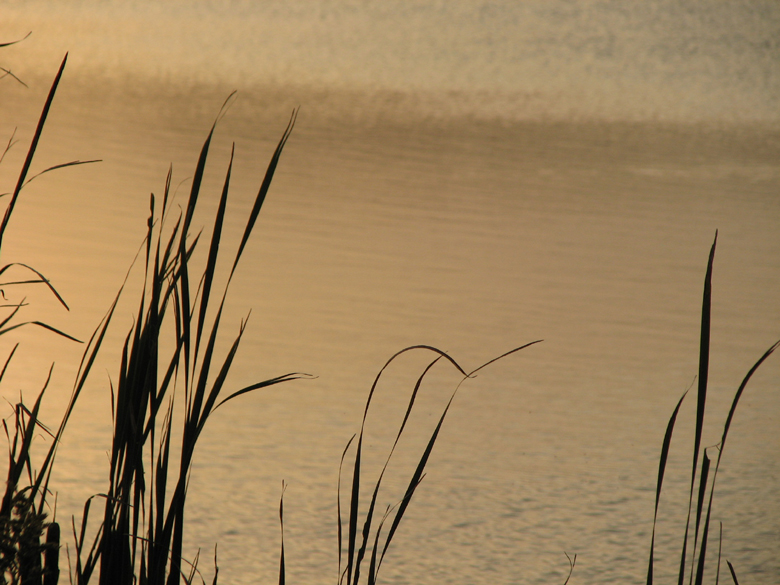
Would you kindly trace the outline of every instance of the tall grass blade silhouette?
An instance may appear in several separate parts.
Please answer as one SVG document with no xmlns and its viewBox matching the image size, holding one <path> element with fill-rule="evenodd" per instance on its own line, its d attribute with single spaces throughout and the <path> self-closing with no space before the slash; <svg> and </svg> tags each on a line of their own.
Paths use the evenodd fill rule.
<svg viewBox="0 0 780 585">
<path fill-rule="evenodd" d="M 710 251 L 704 285 L 701 320 L 697 400 L 696 413 L 696 424 L 688 512 L 682 550 L 678 580 L 678 585 L 683 585 L 684 580 L 689 528 L 693 497 L 703 426 L 708 378 L 711 312 L 711 300 L 712 290 L 711 285 L 713 264 L 717 237 L 717 231 Z M 694 551 L 695 553 L 698 529 L 694 536 Z"/>
<path fill-rule="evenodd" d="M 654 554 L 655 536 L 657 521 L 658 511 L 664 476 L 666 466 L 670 449 L 673 432 L 679 410 L 687 393 L 687 390 L 679 400 L 671 416 L 667 426 L 663 442 L 659 465 L 657 485 L 655 499 L 655 505 L 652 532 L 650 550 L 650 555 L 647 578 L 647 585 L 652 585 L 653 581 L 653 570 Z"/>
<path fill-rule="evenodd" d="M 723 454 L 730 427 L 738 404 L 749 381 L 755 372 L 768 357 L 780 347 L 780 340 L 778 340 L 764 352 L 764 353 L 751 368 L 743 379 L 735 395 L 730 408 L 718 448 L 718 453 L 711 483 L 701 547 L 699 554 L 699 561 L 697 566 L 696 581 L 697 585 L 703 582 L 703 577 L 709 526 L 715 488 L 715 482 Z"/>
<path fill-rule="evenodd" d="M 2 240 L 9 221 L 13 212 L 31 164 L 50 109 L 64 70 L 67 60 L 68 55 L 66 54 L 60 66 L 46 100 L 30 146 L 17 181 L 11 200 L 4 214 L 0 227 L 0 251 L 2 248 Z"/>
<path fill-rule="evenodd" d="M 727 564 L 729 568 L 732 579 L 734 583 L 734 585 L 739 585 L 739 582 L 736 575 L 735 571 L 731 562 L 727 560 Z"/>
<path fill-rule="evenodd" d="M 719 585 L 720 568 L 722 555 L 723 526 L 721 521 L 719 524 L 718 550 L 717 564 L 716 571 L 716 578 L 715 585 Z"/>
<path fill-rule="evenodd" d="M 279 578 L 279 585 L 285 585 L 286 573 L 284 543 L 284 519 L 283 504 L 284 492 L 286 488 L 286 484 L 283 481 L 282 486 L 282 493 L 280 499 L 279 515 L 280 521 L 280 536 L 281 544 Z"/>
</svg>

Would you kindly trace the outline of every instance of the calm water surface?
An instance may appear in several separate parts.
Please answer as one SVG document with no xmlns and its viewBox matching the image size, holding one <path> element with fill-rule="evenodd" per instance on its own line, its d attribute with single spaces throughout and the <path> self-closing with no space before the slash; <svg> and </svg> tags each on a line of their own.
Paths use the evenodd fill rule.
<svg viewBox="0 0 780 585">
<path fill-rule="evenodd" d="M 569 567 L 563 552 L 578 555 L 573 579 L 582 583 L 641 583 L 646 573 L 658 456 L 668 415 L 696 375 L 701 290 L 709 245 L 719 229 L 714 278 L 712 362 L 704 445 L 717 443 L 732 395 L 752 363 L 780 336 L 780 135 L 778 128 L 777 8 L 771 3 L 715 4 L 704 14 L 688 3 L 370 3 L 165 3 L 70 2 L 57 4 L 3 2 L 8 19 L 2 40 L 35 34 L 0 56 L 30 87 L 0 80 L 0 136 L 20 139 L 0 166 L 0 191 L 11 190 L 51 79 L 66 49 L 71 58 L 35 162 L 37 170 L 72 159 L 104 161 L 45 175 L 27 186 L 4 242 L 3 262 L 23 261 L 46 273 L 71 306 L 67 313 L 43 292 L 29 291 L 29 314 L 86 339 L 112 300 L 145 234 L 149 192 L 161 193 L 169 163 L 183 203 L 201 144 L 227 93 L 237 86 L 240 95 L 217 128 L 203 213 L 194 223 L 208 228 L 233 140 L 237 150 L 225 248 L 230 255 L 273 148 L 294 106 L 302 111 L 229 297 L 225 344 L 251 309 L 249 325 L 230 384 L 235 387 L 289 371 L 308 371 L 318 378 L 252 396 L 217 411 L 201 442 L 189 489 L 187 554 L 201 550 L 203 575 L 210 580 L 212 548 L 218 542 L 221 583 L 257 583 L 275 580 L 278 563 L 278 500 L 284 478 L 288 579 L 302 584 L 336 579 L 336 482 L 340 452 L 357 427 L 372 378 L 390 355 L 406 345 L 426 343 L 447 351 L 469 369 L 529 340 L 546 341 L 496 364 L 460 388 L 422 485 L 381 571 L 385 583 L 563 583 Z M 723 523 L 723 553 L 748 583 L 778 582 L 780 537 L 780 362 L 773 358 L 757 373 L 739 407 L 721 469 L 713 521 Z M 60 520 L 79 513 L 85 499 L 104 490 L 111 421 L 108 379 L 116 379 L 116 355 L 108 351 L 94 374 L 65 438 L 54 475 Z M 21 352 L 3 384 L 7 401 L 36 393 L 56 360 L 45 416 L 54 422 L 69 393 L 80 349 L 30 329 L 1 341 L 5 352 L 18 340 Z M 672 581 L 683 530 L 695 412 L 692 398 L 681 411 L 660 512 L 657 580 Z M 389 371 L 368 422 L 367 472 L 376 474 L 426 356 L 409 355 Z M 444 366 L 434 371 L 379 503 L 394 504 L 458 378 Z M 117 349 L 133 319 L 134 299 L 129 293 L 117 316 L 109 346 Z M 130 292 L 139 290 L 138 272 L 131 272 Z"/>
</svg>

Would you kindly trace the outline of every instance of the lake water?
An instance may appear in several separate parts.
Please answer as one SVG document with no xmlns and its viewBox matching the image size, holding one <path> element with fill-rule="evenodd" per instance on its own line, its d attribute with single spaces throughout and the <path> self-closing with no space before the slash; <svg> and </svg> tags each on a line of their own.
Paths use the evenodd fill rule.
<svg viewBox="0 0 780 585">
<path fill-rule="evenodd" d="M 295 106 L 301 112 L 229 297 L 225 343 L 251 309 L 249 325 L 230 380 L 231 388 L 295 370 L 318 376 L 243 398 L 217 411 L 200 443 L 189 488 L 186 556 L 201 550 L 201 568 L 210 582 L 214 543 L 219 545 L 220 583 L 262 583 L 276 579 L 279 548 L 278 499 L 285 479 L 285 545 L 290 582 L 319 583 L 337 579 L 336 484 L 340 452 L 359 425 L 365 398 L 376 373 L 393 353 L 413 343 L 436 345 L 470 369 L 516 346 L 541 338 L 544 342 L 497 363 L 460 387 L 422 483 L 379 575 L 384 583 L 563 583 L 569 568 L 564 552 L 578 557 L 571 583 L 644 583 L 658 460 L 668 416 L 697 373 L 699 312 L 707 254 L 717 229 L 710 384 L 703 445 L 716 445 L 733 395 L 746 371 L 780 335 L 780 10 L 774 2 L 429 2 L 0 2 L 0 43 L 34 33 L 22 43 L 0 50 L 0 62 L 29 85 L 0 79 L 0 139 L 19 139 L 0 165 L 0 193 L 12 189 L 51 81 L 66 50 L 69 61 L 32 170 L 76 159 L 103 161 L 44 175 L 25 188 L 3 243 L 2 262 L 22 261 L 44 272 L 71 306 L 68 313 L 43 291 L 26 290 L 28 315 L 86 339 L 117 292 L 145 234 L 150 192 L 161 194 L 169 165 L 183 203 L 201 144 L 228 93 L 238 88 L 237 98 L 217 128 L 199 225 L 209 226 L 233 140 L 237 146 L 225 249 L 229 258 L 271 154 Z M 723 522 L 723 552 L 743 582 L 770 585 L 780 580 L 780 361 L 775 355 L 757 372 L 740 403 L 718 477 L 711 538 Z M 116 379 L 120 343 L 131 323 L 139 281 L 133 277 L 103 355 L 65 436 L 53 478 L 60 522 L 79 512 L 85 499 L 106 489 L 111 416 L 108 379 Z M 53 424 L 69 394 L 81 348 L 30 328 L 1 338 L 2 355 L 22 342 L 1 389 L 8 402 L 36 394 L 56 360 L 44 417 Z M 674 580 L 684 525 L 695 411 L 693 394 L 681 409 L 659 513 L 656 582 Z M 368 422 L 367 472 L 377 473 L 427 355 L 407 355 L 389 371 Z M 430 379 L 379 504 L 395 504 L 458 378 L 443 366 Z"/>
</svg>

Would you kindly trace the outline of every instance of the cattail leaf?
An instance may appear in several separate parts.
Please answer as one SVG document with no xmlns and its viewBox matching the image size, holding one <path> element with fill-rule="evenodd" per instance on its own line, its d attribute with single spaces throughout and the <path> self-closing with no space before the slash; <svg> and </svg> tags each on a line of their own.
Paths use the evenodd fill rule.
<svg viewBox="0 0 780 585">
<path fill-rule="evenodd" d="M 706 399 L 709 357 L 712 287 L 711 286 L 712 272 L 717 239 L 717 230 L 709 255 L 704 285 L 701 320 L 699 352 L 698 385 L 696 413 L 696 424 L 688 510 L 680 563 L 680 569 L 678 575 L 678 585 L 683 585 L 684 581 L 688 539 L 696 473 L 702 434 Z"/>
<path fill-rule="evenodd" d="M 11 283 L 2 283 L 6 286 L 13 284 L 33 284 L 40 283 L 45 284 L 60 303 L 69 311 L 69 307 L 62 297 L 46 277 L 37 270 L 30 266 L 23 263 L 16 262 L 3 266 L 0 270 L 0 275 L 13 266 L 20 266 L 32 272 L 38 276 L 38 279 L 34 280 L 22 281 Z"/>
<path fill-rule="evenodd" d="M 251 211 L 230 273 L 229 279 L 231 279 L 251 233 L 252 232 L 261 208 L 264 202 L 284 147 L 292 132 L 297 116 L 298 110 L 294 108 L 289 122 L 273 154 L 266 171 L 265 175 Z"/>
<path fill-rule="evenodd" d="M 647 581 L 647 585 L 652 585 L 653 581 L 654 545 L 655 530 L 656 530 L 658 510 L 664 475 L 669 453 L 673 431 L 678 413 L 682 403 L 687 394 L 687 390 L 679 400 L 669 420 L 664 437 L 659 465 L 652 532 L 651 541 Z"/>
<path fill-rule="evenodd" d="M 29 37 L 32 33 L 32 31 L 29 31 L 23 38 L 8 42 L 0 43 L 0 48 L 10 46 L 18 43 L 23 41 Z"/>
<path fill-rule="evenodd" d="M 315 377 L 309 374 L 301 373 L 290 373 L 250 385 L 231 394 L 220 402 L 214 409 L 214 410 L 229 401 L 239 396 L 255 390 L 285 382 L 300 379 L 311 379 Z"/>
<path fill-rule="evenodd" d="M 337 484 L 337 519 L 338 523 L 337 527 L 338 555 L 339 560 L 338 565 L 338 575 L 337 584 L 340 584 L 344 575 L 341 570 L 342 560 L 342 527 L 341 504 L 341 479 L 343 464 L 346 454 L 351 444 L 357 435 L 355 433 L 347 443 L 340 460 Z"/>
<path fill-rule="evenodd" d="M 0 224 L 0 251 L 2 248 L 2 239 L 24 183 L 34 155 L 46 120 L 67 61 L 68 56 L 67 52 L 54 79 L 54 81 L 49 92 L 24 163 L 11 199 Z"/>
<path fill-rule="evenodd" d="M 703 530 L 696 574 L 695 581 L 695 585 L 702 585 L 707 550 L 709 526 L 710 522 L 710 514 L 711 508 L 708 507 Z M 706 452 L 705 457 L 706 459 Z"/>
<path fill-rule="evenodd" d="M 727 560 L 727 564 L 729 568 L 732 578 L 734 585 L 739 585 L 739 584 L 735 571 L 731 562 Z"/>
<path fill-rule="evenodd" d="M 231 174 L 235 149 L 235 143 L 233 143 L 227 171 L 213 229 L 206 267 L 204 271 L 204 277 L 203 292 L 201 296 L 200 310 L 198 320 L 198 328 L 196 336 L 196 347 L 195 352 L 197 357 L 199 344 L 205 322 L 206 312 L 210 297 L 211 288 L 216 268 L 216 264 L 227 202 Z"/>
<path fill-rule="evenodd" d="M 284 492 L 286 488 L 286 485 L 283 480 L 282 485 L 282 493 L 280 499 L 279 516 L 280 520 L 281 542 L 280 564 L 279 575 L 279 585 L 285 585 L 285 563 L 284 540 L 284 523 L 283 502 Z"/>
<path fill-rule="evenodd" d="M 87 164 L 102 162 L 102 160 L 98 159 L 82 161 L 77 160 L 65 163 L 61 163 L 47 168 L 34 175 L 26 180 L 22 187 L 23 188 L 35 179 L 49 172 L 60 169 Z"/>
<path fill-rule="evenodd" d="M 402 422 L 389 454 L 385 462 L 374 488 L 368 511 L 362 532 L 362 542 L 357 554 L 357 559 L 355 565 L 355 575 L 354 582 L 358 582 L 361 561 L 364 557 L 369 539 L 371 526 L 378 493 L 387 467 L 405 427 L 409 416 L 413 408 L 418 391 L 425 376 L 430 370 L 442 357 L 438 355 L 425 369 L 418 379 L 415 385 Z"/>
<path fill-rule="evenodd" d="M 80 343 L 82 343 L 80 340 L 56 328 L 40 321 L 29 321 L 25 322 L 19 323 L 0 329 L 0 335 L 7 333 L 11 331 L 27 325 L 34 325 L 50 331 L 67 339 Z"/>
<path fill-rule="evenodd" d="M 694 557 L 696 550 L 700 533 L 700 522 L 703 508 L 703 504 L 707 486 L 710 466 L 710 459 L 705 448 L 703 453 L 702 462 L 702 466 L 699 475 L 699 489 L 697 501 L 693 551 Z M 703 569 L 703 560 L 702 556 L 707 549 L 702 540 L 702 549 L 699 554 L 700 567 Z M 691 571 L 691 582 L 693 582 L 695 564 L 692 564 Z M 705 529 L 705 538 L 706 536 L 706 527 Z M 698 578 L 698 570 L 697 572 L 697 580 Z"/>
<path fill-rule="evenodd" d="M 363 429 L 361 428 L 356 449 L 355 461 L 353 469 L 353 477 L 351 494 L 350 499 L 350 508 L 348 528 L 348 544 L 346 574 L 347 572 L 347 585 L 352 584 L 352 575 L 354 567 L 357 526 L 359 506 L 360 476 L 363 434 Z"/>
<path fill-rule="evenodd" d="M 402 519 L 415 491 L 422 479 L 423 473 L 443 423 L 454 398 L 456 393 L 453 393 L 448 402 L 427 444 L 424 452 L 414 472 L 410 481 L 405 495 L 399 506 L 392 523 L 380 557 L 379 566 L 380 567 L 389 546 Z"/>
<path fill-rule="evenodd" d="M 780 339 L 771 346 L 764 353 L 750 369 L 740 384 L 731 405 L 724 428 L 720 444 L 720 448 L 716 468 L 720 461 L 726 442 L 731 423 L 733 419 L 739 401 L 749 381 L 755 372 L 772 353 L 780 347 Z"/>
<path fill-rule="evenodd" d="M 722 550 L 722 546 L 723 526 L 721 521 L 719 524 L 718 553 L 716 572 L 716 578 L 715 585 L 719 585 L 719 579 L 720 569 Z"/>
</svg>

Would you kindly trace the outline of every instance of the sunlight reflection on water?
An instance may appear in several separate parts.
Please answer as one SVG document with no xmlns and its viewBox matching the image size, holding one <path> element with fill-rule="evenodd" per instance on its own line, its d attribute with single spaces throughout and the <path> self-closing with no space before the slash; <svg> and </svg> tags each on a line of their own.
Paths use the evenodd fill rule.
<svg viewBox="0 0 780 585">
<path fill-rule="evenodd" d="M 232 335 L 251 308 L 250 324 L 230 383 L 236 386 L 289 371 L 308 371 L 319 378 L 253 396 L 217 412 L 203 437 L 190 484 L 188 551 L 201 547 L 206 575 L 212 545 L 219 542 L 220 577 L 233 584 L 273 579 L 278 565 L 278 500 L 282 478 L 289 483 L 285 504 L 289 580 L 309 584 L 335 574 L 335 488 L 339 454 L 358 424 L 368 386 L 385 360 L 404 345 L 429 342 L 473 367 L 517 345 L 544 337 L 544 343 L 493 366 L 461 389 L 416 499 L 382 573 L 387 583 L 466 583 L 563 582 L 568 566 L 563 552 L 578 553 L 577 579 L 607 583 L 640 583 L 645 573 L 658 453 L 667 416 L 696 373 L 698 317 L 706 256 L 716 228 L 720 230 L 716 260 L 710 402 L 704 445 L 715 444 L 733 392 L 750 365 L 779 336 L 780 176 L 777 132 L 746 125 L 531 119 L 507 114 L 505 105 L 474 111 L 479 92 L 466 95 L 465 103 L 385 88 L 274 86 L 256 77 L 240 87 L 239 98 L 218 126 L 199 226 L 208 223 L 233 139 L 238 147 L 224 249 L 235 247 L 246 210 L 293 106 L 302 111 L 232 290 L 224 335 Z M 72 306 L 68 313 L 39 290 L 29 295 L 34 316 L 86 339 L 112 299 L 143 239 L 150 192 L 160 193 L 171 162 L 179 204 L 186 195 L 198 150 L 227 92 L 220 84 L 143 83 L 143 77 L 67 73 L 34 162 L 37 170 L 69 160 L 100 158 L 103 162 L 41 177 L 26 188 L 3 244 L 3 261 L 25 261 L 45 273 Z M 716 495 L 716 514 L 724 523 L 724 553 L 756 583 L 771 585 L 780 571 L 777 560 L 779 371 L 776 358 L 755 375 L 735 420 Z M 60 518 L 79 512 L 85 498 L 104 489 L 110 418 L 107 378 L 116 376 L 116 355 L 106 355 L 77 409 L 54 469 Z M 4 398 L 39 390 L 52 359 L 57 362 L 45 418 L 54 421 L 67 397 L 80 348 L 30 330 L 18 335 L 23 349 L 4 382 Z M 690 398 L 681 413 L 659 521 L 658 581 L 673 575 L 684 515 L 694 408 Z M 0 86 L 5 115 L 0 121 L 0 136 L 8 137 L 17 124 L 19 142 L 0 166 L 0 192 L 12 186 L 48 86 L 32 75 L 29 91 L 13 83 Z M 423 358 L 408 356 L 380 387 L 368 445 L 367 465 L 379 465 Z M 397 462 L 408 470 L 457 379 L 443 367 L 430 381 Z M 132 320 L 133 296 L 120 309 L 108 346 L 117 349 Z M 397 501 L 405 478 L 393 474 L 383 504 Z"/>
</svg>

